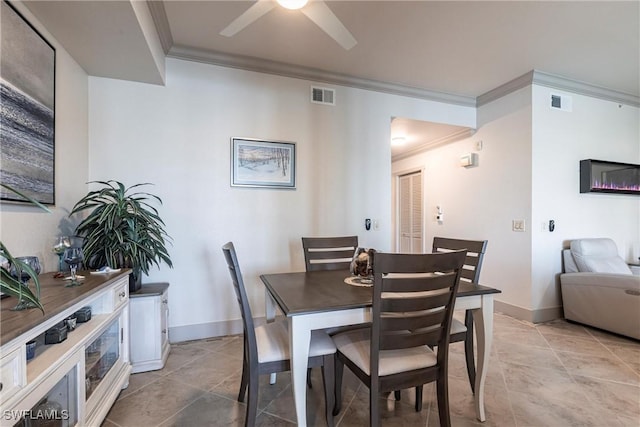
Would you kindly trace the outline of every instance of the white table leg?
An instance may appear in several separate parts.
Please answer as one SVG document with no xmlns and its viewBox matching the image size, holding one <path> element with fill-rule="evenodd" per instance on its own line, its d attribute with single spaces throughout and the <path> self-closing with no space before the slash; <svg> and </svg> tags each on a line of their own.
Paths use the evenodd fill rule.
<svg viewBox="0 0 640 427">
<path fill-rule="evenodd" d="M 265 315 L 267 324 L 268 323 L 275 321 L 276 305 L 275 301 L 270 293 L 265 288 Z M 276 373 L 271 373 L 269 379 L 269 383 L 272 385 L 276 383 Z"/>
<path fill-rule="evenodd" d="M 475 396 L 474 394 L 476 413 L 477 419 L 483 423 L 486 419 L 484 401 L 484 386 L 487 373 L 492 341 L 493 327 L 493 295 L 483 295 L 481 299 L 482 303 L 481 308 L 473 310 L 473 315 L 477 341 L 477 364 L 475 386 Z"/>
<path fill-rule="evenodd" d="M 306 427 L 306 375 L 307 371 L 310 341 L 310 330 L 303 316 L 288 317 L 289 327 L 292 385 L 298 427 Z"/>
<path fill-rule="evenodd" d="M 275 301 L 270 293 L 265 289 L 265 313 L 266 321 L 269 323 L 275 321 L 276 305 Z"/>
</svg>

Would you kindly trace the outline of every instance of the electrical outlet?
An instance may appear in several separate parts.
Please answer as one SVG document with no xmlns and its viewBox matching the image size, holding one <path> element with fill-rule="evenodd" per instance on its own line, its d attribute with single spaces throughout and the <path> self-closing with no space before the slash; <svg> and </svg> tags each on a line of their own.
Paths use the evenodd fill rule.
<svg viewBox="0 0 640 427">
<path fill-rule="evenodd" d="M 522 232 L 526 231 L 525 222 L 525 220 L 512 220 L 512 231 L 518 232 Z"/>
</svg>

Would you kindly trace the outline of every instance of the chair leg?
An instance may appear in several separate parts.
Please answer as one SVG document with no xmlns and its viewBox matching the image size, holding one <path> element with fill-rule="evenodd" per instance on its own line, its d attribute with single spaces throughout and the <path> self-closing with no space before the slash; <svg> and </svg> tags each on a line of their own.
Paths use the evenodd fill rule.
<svg viewBox="0 0 640 427">
<path fill-rule="evenodd" d="M 401 399 L 401 391 L 399 390 L 395 390 L 394 393 L 394 397 L 396 401 L 400 401 Z"/>
<path fill-rule="evenodd" d="M 476 372 L 475 368 L 474 345 L 473 322 L 473 314 L 471 310 L 467 310 L 465 314 L 465 325 L 467 329 L 465 340 L 465 355 L 466 361 L 467 371 L 472 393 L 475 393 L 475 382 Z"/>
<path fill-rule="evenodd" d="M 416 398 L 415 407 L 416 412 L 420 412 L 422 410 L 423 392 L 423 385 L 421 385 L 415 387 L 416 394 Z"/>
<path fill-rule="evenodd" d="M 246 413 L 245 423 L 245 427 L 254 427 L 256 421 L 258 401 L 258 394 L 259 378 L 256 370 L 249 373 L 248 384 L 248 399 Z"/>
<path fill-rule="evenodd" d="M 370 398 L 370 427 L 381 427 L 380 408 L 380 395 L 379 391 L 377 387 L 373 387 L 369 390 Z"/>
<path fill-rule="evenodd" d="M 312 389 L 311 374 L 311 368 L 308 368 L 307 371 L 307 375 L 306 379 L 308 388 Z"/>
<path fill-rule="evenodd" d="M 241 383 L 239 392 L 237 400 L 240 402 L 244 402 L 245 400 L 245 396 L 247 388 L 248 381 L 249 369 L 248 365 L 246 361 L 246 356 L 244 356 L 243 359 L 243 365 L 242 370 Z"/>
<path fill-rule="evenodd" d="M 327 425 L 329 427 L 334 427 L 333 413 L 335 406 L 335 359 L 334 354 L 323 356 L 322 374 L 325 396 L 326 417 Z"/>
<path fill-rule="evenodd" d="M 448 380 L 446 376 L 437 379 L 437 400 L 440 423 L 440 427 L 450 427 L 451 425 L 448 396 Z"/>
<path fill-rule="evenodd" d="M 337 356 L 334 356 L 334 374 L 335 378 L 334 385 L 335 400 L 334 404 L 333 415 L 336 416 L 340 413 L 341 409 L 342 399 L 342 384 L 344 365 Z"/>
</svg>

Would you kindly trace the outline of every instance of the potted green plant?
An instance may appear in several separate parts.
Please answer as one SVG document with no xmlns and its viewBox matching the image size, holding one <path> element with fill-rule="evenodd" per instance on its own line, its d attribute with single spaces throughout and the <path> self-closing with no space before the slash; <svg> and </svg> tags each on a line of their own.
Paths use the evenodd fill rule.
<svg viewBox="0 0 640 427">
<path fill-rule="evenodd" d="M 129 278 L 130 292 L 140 289 L 142 272 L 147 275 L 152 264 L 158 266 L 163 262 L 172 268 L 172 263 L 166 247 L 170 238 L 165 229 L 165 225 L 156 208 L 149 203 L 150 199 L 162 205 L 162 201 L 158 196 L 145 192 L 131 191 L 149 183 L 137 184 L 127 188 L 118 181 L 111 180 L 107 181 L 95 181 L 90 183 L 100 184 L 102 188 L 90 192 L 76 203 L 69 216 L 90 209 L 89 215 L 76 227 L 76 234 L 84 238 L 83 251 L 87 268 L 100 268 L 106 266 L 113 268 L 132 268 L 132 273 Z"/>
<path fill-rule="evenodd" d="M 44 315 L 44 309 L 40 299 L 40 286 L 37 272 L 30 267 L 27 263 L 13 257 L 3 242 L 0 241 L 0 256 L 5 260 L 0 267 L 0 291 L 8 295 L 14 296 L 18 298 L 20 302 L 24 302 L 26 307 L 32 306 L 40 309 Z M 0 183 L 0 186 L 11 192 L 23 198 L 30 203 L 39 207 L 47 212 L 50 212 L 48 208 L 37 201 L 23 194 L 14 188 L 8 185 Z M 28 276 L 30 281 L 34 282 L 35 292 L 31 291 L 28 284 L 23 284 L 19 279 L 25 275 Z M 12 266 L 16 273 L 13 276 L 10 271 Z"/>
</svg>

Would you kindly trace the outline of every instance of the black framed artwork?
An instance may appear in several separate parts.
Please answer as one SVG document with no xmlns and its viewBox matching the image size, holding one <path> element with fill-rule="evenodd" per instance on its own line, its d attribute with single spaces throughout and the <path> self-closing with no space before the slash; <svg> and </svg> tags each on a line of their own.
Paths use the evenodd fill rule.
<svg viewBox="0 0 640 427">
<path fill-rule="evenodd" d="M 1 1 L 0 66 L 0 182 L 41 203 L 55 205 L 55 49 L 9 2 Z M 15 193 L 0 186 L 0 198 L 7 201 L 20 202 L 25 200 Z"/>
</svg>

